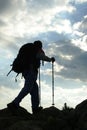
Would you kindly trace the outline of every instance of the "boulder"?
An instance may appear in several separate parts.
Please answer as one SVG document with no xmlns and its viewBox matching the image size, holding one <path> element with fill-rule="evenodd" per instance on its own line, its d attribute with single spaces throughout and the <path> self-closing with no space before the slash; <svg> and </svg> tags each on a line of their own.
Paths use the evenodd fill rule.
<svg viewBox="0 0 87 130">
<path fill-rule="evenodd" d="M 19 107 L 18 110 L 13 113 L 7 108 L 0 110 L 0 130 L 87 130 L 87 100 L 85 100 L 79 104 L 74 108 L 76 109 L 67 106 L 67 104 L 64 104 L 64 106 L 62 110 L 59 109 L 53 106 L 46 108 L 45 108 L 38 113 L 33 115 L 34 114 L 30 114 L 27 110 L 22 107 Z"/>
</svg>

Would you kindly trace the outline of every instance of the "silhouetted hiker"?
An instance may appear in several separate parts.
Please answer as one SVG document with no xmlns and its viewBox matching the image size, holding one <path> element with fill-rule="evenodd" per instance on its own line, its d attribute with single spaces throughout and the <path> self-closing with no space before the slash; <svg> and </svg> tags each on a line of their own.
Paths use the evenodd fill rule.
<svg viewBox="0 0 87 130">
<path fill-rule="evenodd" d="M 29 61 L 28 57 L 29 58 L 28 56 L 26 57 L 27 61 L 26 63 L 27 63 L 26 67 L 23 71 L 22 74 L 25 80 L 24 86 L 18 95 L 11 103 L 7 104 L 8 108 L 11 109 L 17 109 L 19 106 L 19 104 L 25 96 L 26 96 L 29 92 L 31 96 L 32 110 L 33 113 L 36 113 L 42 110 L 42 107 L 39 107 L 39 97 L 38 86 L 37 81 L 36 83 L 38 73 L 38 69 L 40 66 L 40 60 L 50 62 L 54 62 L 55 60 L 55 58 L 53 57 L 51 58 L 45 55 L 44 51 L 42 49 L 42 42 L 40 41 L 34 41 L 36 42 L 32 43 L 34 47 L 34 51 L 33 49 L 35 56 L 32 60 L 33 62 L 31 64 L 27 62 Z M 27 44 L 25 45 L 27 45 L 31 44 L 29 43 Z M 28 51 L 28 49 L 26 50 Z M 28 52 L 26 53 L 28 54 Z"/>
</svg>

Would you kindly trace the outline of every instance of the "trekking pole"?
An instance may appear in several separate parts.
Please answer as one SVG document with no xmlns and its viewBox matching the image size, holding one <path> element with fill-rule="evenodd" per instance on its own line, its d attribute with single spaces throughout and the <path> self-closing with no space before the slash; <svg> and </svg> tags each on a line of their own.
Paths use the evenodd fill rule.
<svg viewBox="0 0 87 130">
<path fill-rule="evenodd" d="M 41 105 L 41 86 L 40 79 L 41 81 L 40 74 L 40 67 L 39 70 L 39 97 L 40 107 Z"/>
<path fill-rule="evenodd" d="M 56 105 L 54 103 L 54 62 L 52 62 L 52 106 Z"/>
</svg>

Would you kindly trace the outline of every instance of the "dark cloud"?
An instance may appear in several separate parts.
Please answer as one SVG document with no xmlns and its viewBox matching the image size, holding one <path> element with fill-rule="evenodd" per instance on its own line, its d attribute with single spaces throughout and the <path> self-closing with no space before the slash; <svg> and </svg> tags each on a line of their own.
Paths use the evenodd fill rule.
<svg viewBox="0 0 87 130">
<path fill-rule="evenodd" d="M 5 12 L 6 14 L 6 12 L 11 5 L 11 1 L 9 0 L 0 0 L 0 12 L 1 14 Z"/>
<path fill-rule="evenodd" d="M 87 34 L 87 17 L 85 18 L 84 18 L 80 26 L 79 32 L 80 31 L 84 33 Z"/>
<path fill-rule="evenodd" d="M 25 4 L 23 0 L 0 0 L 0 13 L 1 17 L 5 18 L 3 17 L 6 16 L 7 16 L 8 19 L 9 16 L 13 16 L 17 14 L 19 12 L 17 11 L 24 10 Z"/>
<path fill-rule="evenodd" d="M 16 5 L 15 0 L 10 1 L 12 0 L 0 0 L 0 14 L 2 17 L 7 16 L 7 17 L 11 16 L 14 11 L 18 11 L 16 10 L 16 6 L 15 3 Z"/>
<path fill-rule="evenodd" d="M 75 46 L 72 47 L 72 45 L 67 46 L 69 45 L 65 46 L 62 46 L 62 48 L 58 50 L 57 48 L 56 55 L 58 51 L 58 54 L 60 54 L 56 56 L 57 62 L 59 65 L 64 66 L 64 67 L 61 71 L 57 73 L 58 75 L 62 76 L 67 79 L 76 79 L 74 80 L 80 79 L 78 80 L 87 82 L 87 77 L 86 79 L 87 75 L 87 70 L 86 72 L 87 68 L 86 70 L 87 63 L 87 59 L 86 61 L 87 56 L 87 52 L 82 51 L 82 50 Z M 61 57 L 61 54 L 63 54 L 63 56 L 68 56 L 66 55 L 70 56 L 68 55 L 72 56 L 71 59 L 72 60 L 69 60 L 63 57 Z"/>
<path fill-rule="evenodd" d="M 69 41 L 65 42 L 66 41 L 63 42 L 62 40 L 62 44 L 64 45 L 58 47 L 57 49 L 56 47 L 56 53 L 58 51 L 59 54 L 66 55 L 74 57 L 78 55 L 80 55 L 78 54 L 82 52 L 82 50 L 78 47 L 77 47 L 74 45 Z M 65 45 L 65 43 L 66 43 L 66 44 Z"/>
<path fill-rule="evenodd" d="M 87 6 L 87 2 L 79 3 L 77 3 L 73 1 L 69 3 L 71 4 L 69 5 L 72 5 L 74 9 L 75 10 L 71 13 L 64 11 L 66 12 L 60 12 L 60 15 L 64 18 L 70 19 L 71 23 L 73 24 L 79 21 L 83 21 L 81 20 L 84 19 L 84 16 L 87 15 L 87 10 L 86 12 Z"/>
<path fill-rule="evenodd" d="M 79 3 L 75 4 L 76 9 L 76 13 L 75 11 L 74 14 L 75 19 L 79 21 L 82 20 L 85 15 L 87 15 L 87 10 L 86 12 L 87 6 L 87 2 L 83 2 L 85 3 Z"/>
</svg>

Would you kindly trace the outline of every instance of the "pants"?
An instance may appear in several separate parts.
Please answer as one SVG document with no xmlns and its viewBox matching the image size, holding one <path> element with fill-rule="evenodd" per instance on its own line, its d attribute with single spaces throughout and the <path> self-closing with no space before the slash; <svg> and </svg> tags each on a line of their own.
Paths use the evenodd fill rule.
<svg viewBox="0 0 87 130">
<path fill-rule="evenodd" d="M 25 81 L 24 86 L 18 95 L 14 100 L 13 102 L 18 106 L 19 106 L 19 104 L 24 97 L 28 94 L 30 93 L 31 97 L 32 110 L 33 109 L 38 108 L 39 104 L 39 98 L 38 85 L 36 81 L 37 79 L 37 72 L 32 70 L 27 70 L 23 72 L 23 74 Z"/>
</svg>

